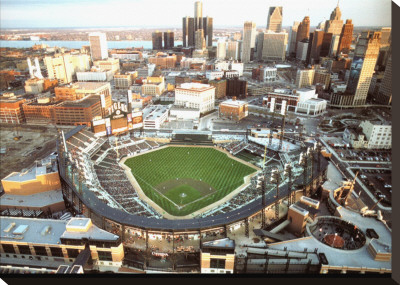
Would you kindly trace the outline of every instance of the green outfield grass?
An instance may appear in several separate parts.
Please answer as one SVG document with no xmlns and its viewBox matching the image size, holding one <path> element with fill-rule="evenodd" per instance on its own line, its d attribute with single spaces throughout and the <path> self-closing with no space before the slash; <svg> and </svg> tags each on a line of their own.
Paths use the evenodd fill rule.
<svg viewBox="0 0 400 285">
<path fill-rule="evenodd" d="M 137 181 L 140 185 L 144 193 L 168 213 L 177 216 L 182 216 L 187 215 L 219 200 L 244 183 L 243 177 L 255 172 L 256 170 L 229 157 L 224 153 L 213 148 L 175 147 L 169 147 L 127 159 L 125 163 L 131 170 Z M 180 197 L 181 193 L 187 194 L 184 198 Z"/>
</svg>

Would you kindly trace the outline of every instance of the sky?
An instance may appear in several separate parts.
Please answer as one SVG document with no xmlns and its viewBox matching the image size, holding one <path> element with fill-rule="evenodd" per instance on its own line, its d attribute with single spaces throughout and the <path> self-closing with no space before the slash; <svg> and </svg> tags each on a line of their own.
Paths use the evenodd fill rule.
<svg viewBox="0 0 400 285">
<path fill-rule="evenodd" d="M 0 23 L 2 28 L 77 27 L 119 27 L 182 28 L 182 17 L 194 15 L 194 0 L 188 0 L 56 0 L 0 0 Z M 337 0 L 203 0 L 203 16 L 209 16 L 214 18 L 214 28 L 222 27 L 242 27 L 245 21 L 254 21 L 261 28 L 265 28 L 269 6 L 283 6 L 283 26 L 291 26 L 294 21 L 301 21 L 305 15 L 310 16 L 311 26 L 316 26 L 319 22 L 329 19 L 331 13 L 337 4 Z M 391 26 L 391 0 L 340 0 L 339 5 L 342 12 L 342 20 L 352 19 L 355 26 Z"/>
</svg>

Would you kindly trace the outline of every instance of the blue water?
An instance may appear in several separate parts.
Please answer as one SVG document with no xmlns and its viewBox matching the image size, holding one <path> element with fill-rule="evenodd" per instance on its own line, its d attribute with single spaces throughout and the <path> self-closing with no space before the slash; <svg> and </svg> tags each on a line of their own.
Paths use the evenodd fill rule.
<svg viewBox="0 0 400 285">
<path fill-rule="evenodd" d="M 36 44 L 45 44 L 51 47 L 63 47 L 73 49 L 79 49 L 85 45 L 89 45 L 89 41 L 10 41 L 0 40 L 0 47 L 21 48 L 29 48 Z M 106 41 L 109 49 L 119 48 L 123 48 L 142 47 L 145 49 L 152 49 L 152 41 Z M 182 41 L 174 41 L 175 46 L 182 45 Z"/>
</svg>

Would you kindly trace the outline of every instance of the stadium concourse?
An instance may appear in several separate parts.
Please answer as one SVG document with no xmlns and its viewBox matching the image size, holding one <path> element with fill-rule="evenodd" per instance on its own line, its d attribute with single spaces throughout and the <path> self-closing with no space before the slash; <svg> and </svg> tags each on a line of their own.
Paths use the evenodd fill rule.
<svg viewBox="0 0 400 285">
<path fill-rule="evenodd" d="M 127 250 L 126 262 L 131 262 L 131 267 L 142 268 L 146 263 L 148 269 L 154 261 L 154 268 L 171 268 L 171 260 L 164 254 L 182 254 L 197 265 L 184 270 L 198 270 L 199 251 L 202 242 L 219 238 L 241 236 L 241 243 L 249 245 L 254 244 L 256 237 L 252 230 L 261 227 L 263 210 L 265 215 L 265 225 L 273 224 L 285 218 L 288 210 L 288 193 L 295 193 L 296 198 L 303 193 L 304 177 L 311 193 L 317 189 L 326 173 L 327 161 L 322 156 L 313 158 L 313 165 L 321 161 L 320 167 L 310 167 L 306 178 L 303 174 L 303 168 L 299 163 L 300 148 L 296 148 L 283 152 L 278 152 L 272 149 L 268 150 L 264 159 L 265 145 L 243 139 L 214 145 L 210 139 L 210 145 L 218 147 L 238 156 L 246 150 L 247 155 L 256 157 L 259 164 L 265 159 L 266 165 L 250 181 L 249 185 L 230 200 L 193 218 L 172 220 L 166 219 L 140 197 L 127 178 L 118 162 L 123 158 L 156 150 L 165 144 L 153 140 L 135 137 L 131 133 L 118 137 L 118 141 L 112 137 L 105 139 L 96 137 L 82 125 L 65 134 L 60 132 L 57 142 L 60 175 L 63 194 L 67 206 L 73 213 L 90 217 L 94 224 L 121 237 Z M 279 194 L 276 198 L 276 185 L 268 183 L 273 169 L 278 169 L 280 175 Z M 283 169 L 289 161 L 293 166 L 292 180 L 293 190 L 289 188 Z M 267 182 L 263 202 L 258 180 L 262 175 Z M 180 262 L 174 258 L 174 267 Z M 275 211 L 275 206 L 279 207 L 279 211 Z"/>
</svg>

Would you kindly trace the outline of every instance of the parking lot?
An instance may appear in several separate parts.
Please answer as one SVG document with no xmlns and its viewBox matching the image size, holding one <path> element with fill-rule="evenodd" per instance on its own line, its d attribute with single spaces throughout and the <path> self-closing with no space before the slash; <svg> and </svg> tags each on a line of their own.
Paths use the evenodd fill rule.
<svg viewBox="0 0 400 285">
<path fill-rule="evenodd" d="M 359 176 L 358 176 L 363 183 L 370 191 L 375 197 L 378 200 L 382 199 L 380 203 L 384 206 L 391 207 L 392 191 L 392 187 L 391 170 L 375 169 L 364 169 L 353 169 L 353 173 L 359 171 Z"/>
<path fill-rule="evenodd" d="M 389 150 L 359 150 L 344 148 L 335 148 L 336 152 L 338 153 L 342 160 L 352 161 L 356 161 L 371 162 L 371 164 L 379 164 L 379 162 L 391 162 L 392 158 L 391 157 L 391 151 Z"/>
</svg>

